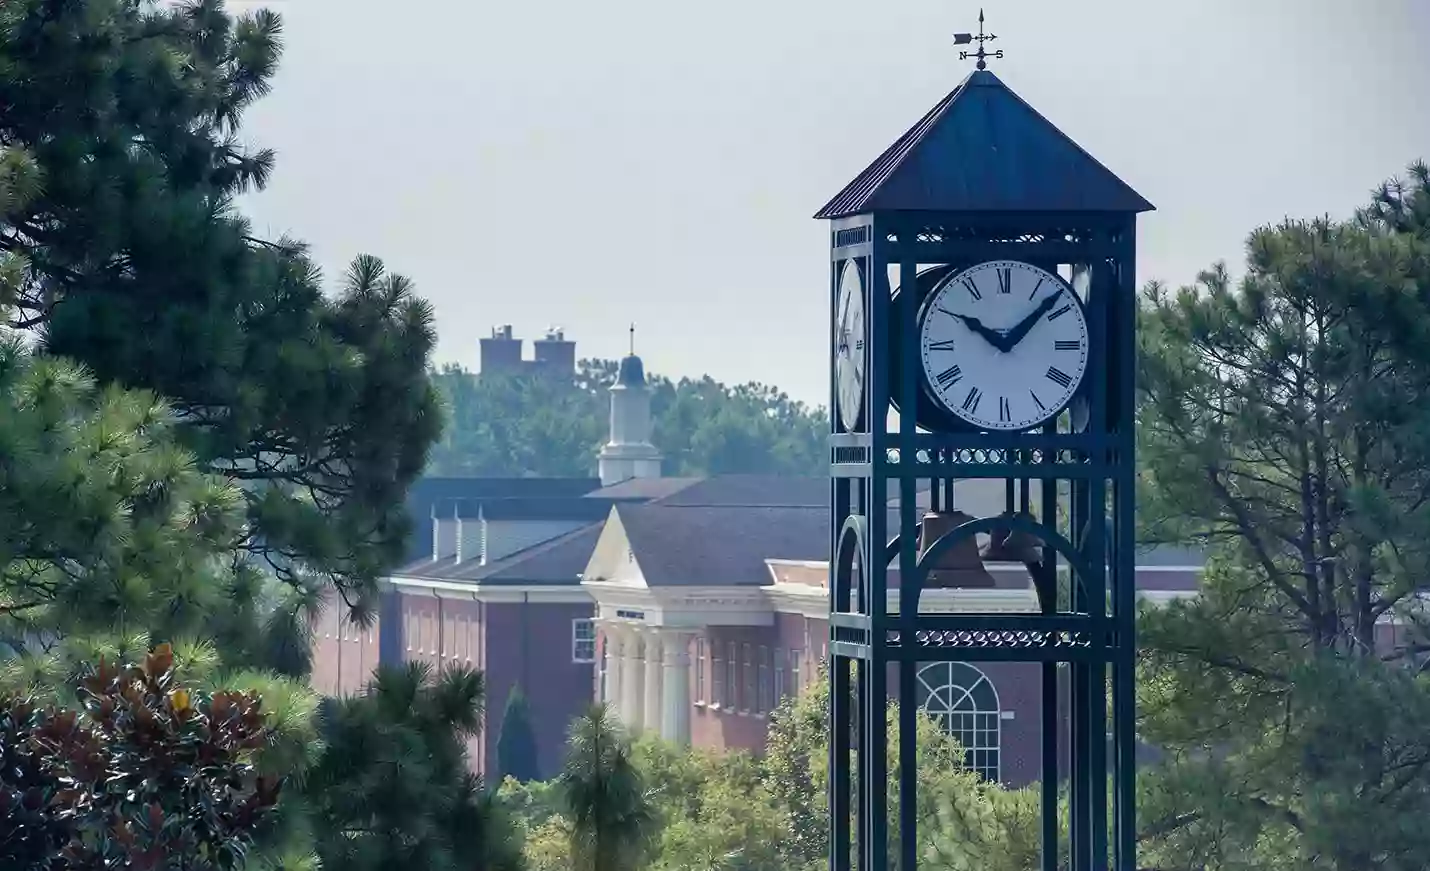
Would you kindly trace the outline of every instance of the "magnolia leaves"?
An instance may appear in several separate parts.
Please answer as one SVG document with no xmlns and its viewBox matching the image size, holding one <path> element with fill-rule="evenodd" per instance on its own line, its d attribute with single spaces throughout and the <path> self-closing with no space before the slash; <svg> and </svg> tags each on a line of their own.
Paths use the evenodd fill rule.
<svg viewBox="0 0 1430 871">
<path fill-rule="evenodd" d="M 136 664 L 120 667 L 102 659 L 80 680 L 81 711 L 38 706 L 26 696 L 0 697 L 0 867 L 63 869 L 116 864 L 133 869 L 156 868 L 173 855 L 195 856 L 192 869 L 240 868 L 259 823 L 276 808 L 281 780 L 256 774 L 249 758 L 272 739 L 257 695 L 235 692 L 207 693 L 179 685 L 174 676 L 174 651 L 161 643 Z"/>
</svg>

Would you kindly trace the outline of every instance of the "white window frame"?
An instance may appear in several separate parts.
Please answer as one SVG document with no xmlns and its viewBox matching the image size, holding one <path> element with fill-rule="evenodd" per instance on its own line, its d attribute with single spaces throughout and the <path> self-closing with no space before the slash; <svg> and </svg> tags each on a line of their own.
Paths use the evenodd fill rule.
<svg viewBox="0 0 1430 871">
<path fill-rule="evenodd" d="M 595 622 L 593 618 L 573 618 L 572 623 L 571 646 L 573 664 L 594 664 L 596 660 L 596 637 Z"/>
<path fill-rule="evenodd" d="M 711 661 L 711 693 L 709 702 L 712 706 L 720 708 L 725 707 L 726 688 L 725 660 L 721 653 L 719 641 L 712 641 L 710 645 Z"/>
<path fill-rule="evenodd" d="M 722 708 L 733 711 L 737 709 L 738 703 L 740 680 L 740 673 L 738 659 L 738 644 L 732 641 L 727 643 L 726 678 L 725 697 L 722 701 Z"/>
<path fill-rule="evenodd" d="M 757 684 L 758 712 L 762 714 L 767 713 L 773 709 L 776 703 L 772 694 L 773 689 L 770 677 L 770 665 L 769 646 L 761 645 L 758 649 L 758 671 Z"/>
<path fill-rule="evenodd" d="M 703 636 L 698 636 L 695 640 L 696 654 L 694 664 L 695 673 L 694 677 L 695 693 L 695 701 L 702 704 L 708 701 L 705 696 L 706 684 L 705 668 L 706 656 L 706 644 Z"/>
</svg>

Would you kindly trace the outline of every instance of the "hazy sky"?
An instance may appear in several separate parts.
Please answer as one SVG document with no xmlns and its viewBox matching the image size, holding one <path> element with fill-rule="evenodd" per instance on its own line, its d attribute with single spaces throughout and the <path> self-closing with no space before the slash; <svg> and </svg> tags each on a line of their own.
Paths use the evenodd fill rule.
<svg viewBox="0 0 1430 871">
<path fill-rule="evenodd" d="M 353 254 L 373 253 L 413 279 L 438 310 L 441 360 L 476 367 L 478 339 L 502 322 L 529 338 L 556 324 L 577 340 L 579 356 L 623 355 L 630 321 L 638 323 L 637 348 L 651 370 L 673 376 L 707 373 L 726 381 L 762 380 L 820 405 L 826 400 L 826 229 L 809 216 L 967 74 L 949 35 L 976 26 L 977 5 L 957 0 L 603 0 L 405 0 L 278 0 L 263 4 L 285 15 L 287 53 L 272 94 L 251 112 L 245 135 L 280 152 L 271 188 L 244 203 L 259 231 L 308 239 L 332 283 Z M 1377 182 L 1430 152 L 1430 115 L 1422 108 L 1430 78 L 1430 2 L 1410 0 L 989 0 L 988 24 L 1008 58 L 991 66 L 1006 83 L 1158 207 L 1140 223 L 1140 276 L 1182 283 L 1219 258 L 1238 265 L 1247 230 L 1287 215 L 1348 214 Z"/>
</svg>

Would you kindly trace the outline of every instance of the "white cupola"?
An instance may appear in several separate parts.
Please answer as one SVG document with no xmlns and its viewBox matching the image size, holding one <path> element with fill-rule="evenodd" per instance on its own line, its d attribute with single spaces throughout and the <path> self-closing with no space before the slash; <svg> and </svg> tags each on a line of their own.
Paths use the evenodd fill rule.
<svg viewBox="0 0 1430 871">
<path fill-rule="evenodd" d="M 609 439 L 599 454 L 599 474 L 603 487 L 633 478 L 658 478 L 661 474 L 661 455 L 651 442 L 650 392 L 645 379 L 643 360 L 634 354 L 634 325 L 631 329 L 631 351 L 620 363 L 617 378 L 610 390 L 610 408 Z"/>
</svg>

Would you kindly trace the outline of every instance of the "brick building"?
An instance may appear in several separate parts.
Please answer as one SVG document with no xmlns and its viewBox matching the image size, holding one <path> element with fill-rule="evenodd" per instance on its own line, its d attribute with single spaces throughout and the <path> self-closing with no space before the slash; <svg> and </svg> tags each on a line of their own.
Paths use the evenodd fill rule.
<svg viewBox="0 0 1430 871">
<path fill-rule="evenodd" d="M 479 667 L 487 677 L 486 728 L 471 748 L 475 769 L 486 772 L 493 757 L 501 713 L 512 689 L 519 685 L 529 698 L 542 772 L 556 771 L 569 721 L 595 698 L 605 700 L 631 729 L 655 731 L 670 740 L 704 747 L 761 749 L 770 712 L 782 697 L 806 687 L 827 652 L 828 479 L 763 477 L 661 478 L 658 452 L 650 445 L 649 399 L 639 358 L 630 357 L 612 392 L 612 437 L 600 456 L 601 479 L 425 479 L 414 489 L 408 510 L 423 519 L 410 561 L 387 579 L 384 606 L 375 627 L 359 631 L 330 608 L 315 629 L 314 686 L 332 696 L 360 691 L 378 662 L 421 661 Z M 1017 784 L 1036 777 L 1040 695 L 1025 663 L 933 664 L 919 672 L 920 702 L 970 749 L 974 766 L 991 778 Z M 948 611 L 1037 611 L 1036 599 L 1022 563 L 981 562 L 974 556 L 975 587 L 926 590 L 920 607 Z M 1161 550 L 1142 555 L 1137 577 L 1144 596 L 1163 599 L 1193 594 L 1201 565 L 1197 554 Z M 955 501 L 962 511 L 985 517 L 1003 510 L 1003 482 L 962 482 Z M 888 605 L 897 610 L 897 588 Z"/>
</svg>

